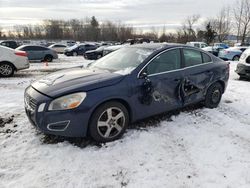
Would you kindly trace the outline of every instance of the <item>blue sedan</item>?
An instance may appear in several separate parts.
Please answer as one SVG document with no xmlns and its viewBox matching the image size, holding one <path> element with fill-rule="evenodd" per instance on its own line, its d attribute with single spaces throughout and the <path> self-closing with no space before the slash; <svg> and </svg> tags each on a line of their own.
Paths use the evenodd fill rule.
<svg viewBox="0 0 250 188">
<path fill-rule="evenodd" d="M 221 49 L 218 55 L 218 57 L 224 60 L 226 60 L 239 61 L 241 54 L 249 47 L 232 47 L 222 50 Z"/>
<path fill-rule="evenodd" d="M 59 135 L 73 137 L 84 137 L 89 136 L 98 142 L 107 142 L 115 140 L 121 137 L 130 123 L 155 115 L 196 103 L 203 102 L 206 107 L 211 108 L 217 107 L 226 88 L 229 76 L 229 64 L 208 53 L 197 48 L 183 45 L 149 44 L 135 45 L 122 48 L 90 64 L 87 69 L 80 67 L 54 73 L 47 76 L 31 84 L 25 91 L 25 105 L 26 113 L 31 123 L 41 131 L 47 134 Z"/>
</svg>

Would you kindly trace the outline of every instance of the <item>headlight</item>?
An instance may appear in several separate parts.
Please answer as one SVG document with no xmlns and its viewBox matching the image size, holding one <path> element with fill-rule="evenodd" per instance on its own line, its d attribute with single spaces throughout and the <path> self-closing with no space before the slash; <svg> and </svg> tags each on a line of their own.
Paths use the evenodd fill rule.
<svg viewBox="0 0 250 188">
<path fill-rule="evenodd" d="M 76 93 L 68 95 L 58 98 L 54 100 L 50 103 L 48 111 L 49 110 L 51 111 L 56 110 L 65 110 L 77 108 L 82 102 L 86 97 L 88 95 L 84 92 L 80 92 L 82 93 Z"/>
</svg>

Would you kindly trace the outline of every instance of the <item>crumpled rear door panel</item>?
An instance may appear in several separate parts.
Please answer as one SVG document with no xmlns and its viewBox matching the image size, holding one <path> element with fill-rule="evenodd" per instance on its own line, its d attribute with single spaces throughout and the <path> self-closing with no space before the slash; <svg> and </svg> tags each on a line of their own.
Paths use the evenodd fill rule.
<svg viewBox="0 0 250 188">
<path fill-rule="evenodd" d="M 207 88 L 210 86 L 214 79 L 215 73 L 215 71 L 212 64 L 206 64 L 208 65 L 203 65 L 186 69 L 184 75 L 184 79 L 182 85 L 181 93 L 183 100 L 184 105 L 187 105 L 204 99 L 206 92 Z"/>
</svg>

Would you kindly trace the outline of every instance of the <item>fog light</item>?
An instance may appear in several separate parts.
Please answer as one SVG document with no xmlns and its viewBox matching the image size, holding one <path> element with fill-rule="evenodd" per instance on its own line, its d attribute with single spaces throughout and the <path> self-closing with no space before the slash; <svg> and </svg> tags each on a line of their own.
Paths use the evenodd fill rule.
<svg viewBox="0 0 250 188">
<path fill-rule="evenodd" d="M 62 121 L 48 124 L 47 127 L 48 130 L 53 131 L 65 131 L 70 123 L 70 121 L 68 120 L 64 121 Z"/>
</svg>

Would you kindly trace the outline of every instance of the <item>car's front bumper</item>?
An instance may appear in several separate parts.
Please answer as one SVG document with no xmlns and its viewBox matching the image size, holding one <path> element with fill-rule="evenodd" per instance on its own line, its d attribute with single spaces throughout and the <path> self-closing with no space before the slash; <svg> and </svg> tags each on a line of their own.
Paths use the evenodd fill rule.
<svg viewBox="0 0 250 188">
<path fill-rule="evenodd" d="M 49 104 L 53 99 L 46 96 L 40 93 L 31 87 L 28 87 L 25 92 L 25 108 L 26 114 L 31 124 L 41 131 L 47 134 L 57 135 L 69 137 L 85 137 L 87 134 L 88 121 L 90 116 L 88 110 L 80 109 L 69 110 L 59 111 L 50 111 L 46 110 Z M 39 108 L 41 104 L 45 104 L 44 109 L 39 113 Z"/>
<path fill-rule="evenodd" d="M 239 76 L 244 77 L 250 78 L 250 64 L 248 65 L 242 63 L 238 63 L 237 67 L 235 71 Z"/>
</svg>

